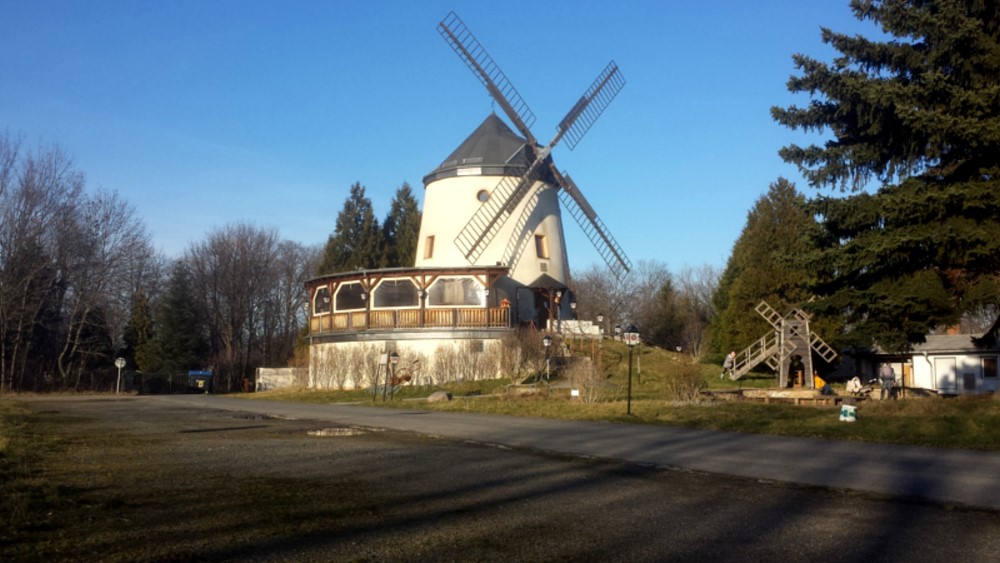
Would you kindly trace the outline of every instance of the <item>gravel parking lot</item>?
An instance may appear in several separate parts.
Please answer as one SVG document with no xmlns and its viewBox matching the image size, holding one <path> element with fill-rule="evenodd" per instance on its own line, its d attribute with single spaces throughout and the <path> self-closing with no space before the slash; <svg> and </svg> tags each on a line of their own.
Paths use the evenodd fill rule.
<svg viewBox="0 0 1000 563">
<path fill-rule="evenodd" d="M 140 541 L 150 560 L 330 561 L 934 561 L 994 561 L 1000 549 L 1000 515 L 993 511 L 952 509 L 929 503 L 904 502 L 867 495 L 567 456 L 309 420 L 293 420 L 205 408 L 144 397 L 35 397 L 25 401 L 34 412 L 61 420 L 59 433 L 108 437 L 68 448 L 73 470 L 45 477 L 81 490 L 79 503 L 116 502 L 116 520 L 69 525 L 53 516 L 52 529 L 39 532 L 38 560 L 123 560 Z M 46 553 L 43 538 L 52 533 L 78 536 L 79 550 L 73 553 Z M 263 509 L 288 514 L 277 523 L 261 516 Z M 113 542 L 95 532 L 109 527 L 119 531 Z M 106 473 L 110 460 L 123 470 Z M 205 497 L 213 489 L 226 498 Z"/>
</svg>

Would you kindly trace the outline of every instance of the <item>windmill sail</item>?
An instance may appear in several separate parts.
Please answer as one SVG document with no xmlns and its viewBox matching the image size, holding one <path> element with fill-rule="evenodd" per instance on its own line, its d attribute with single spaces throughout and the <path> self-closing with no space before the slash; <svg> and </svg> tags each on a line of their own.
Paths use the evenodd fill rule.
<svg viewBox="0 0 1000 563">
<path fill-rule="evenodd" d="M 560 173 L 559 176 L 562 189 L 559 194 L 560 200 L 593 244 L 613 274 L 619 279 L 632 269 L 632 264 L 621 247 L 601 220 L 568 174 Z"/>
<path fill-rule="evenodd" d="M 511 121 L 533 147 L 537 143 L 529 128 L 535 122 L 535 116 L 528 106 L 500 68 L 458 16 L 452 11 L 438 26 L 438 31 L 444 39 L 459 56 L 487 89 L 493 98 L 501 107 Z"/>
<path fill-rule="evenodd" d="M 438 26 L 439 33 L 485 87 L 526 140 L 526 148 L 534 160 L 520 179 L 504 177 L 490 195 L 490 199 L 476 211 L 455 239 L 455 244 L 472 264 L 477 261 L 536 182 L 544 176 L 569 196 L 560 197 L 616 275 L 631 270 L 631 264 L 620 247 L 575 185 L 561 181 L 563 176 L 551 161 L 550 154 L 555 145 L 566 135 L 570 148 L 574 148 L 624 86 L 625 80 L 614 61 L 610 62 L 560 122 L 555 137 L 541 149 L 530 128 L 536 118 L 516 89 L 460 18 L 452 11 Z"/>
<path fill-rule="evenodd" d="M 580 99 L 560 123 L 558 129 L 565 132 L 567 146 L 573 150 L 594 123 L 625 85 L 625 80 L 614 61 L 611 61 Z"/>
</svg>

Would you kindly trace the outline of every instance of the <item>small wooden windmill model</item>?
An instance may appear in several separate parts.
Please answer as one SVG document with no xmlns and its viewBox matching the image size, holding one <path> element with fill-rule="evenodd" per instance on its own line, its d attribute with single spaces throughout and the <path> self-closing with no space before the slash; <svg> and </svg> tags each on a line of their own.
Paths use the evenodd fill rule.
<svg viewBox="0 0 1000 563">
<path fill-rule="evenodd" d="M 784 317 L 763 300 L 754 308 L 775 330 L 762 338 L 737 355 L 736 365 L 730 377 L 734 380 L 739 379 L 762 362 L 778 372 L 780 388 L 788 387 L 792 362 L 797 357 L 801 360 L 803 376 L 802 385 L 809 388 L 814 388 L 812 354 L 814 350 L 824 361 L 830 362 L 838 355 L 827 343 L 809 329 L 809 315 L 795 307 Z"/>
</svg>

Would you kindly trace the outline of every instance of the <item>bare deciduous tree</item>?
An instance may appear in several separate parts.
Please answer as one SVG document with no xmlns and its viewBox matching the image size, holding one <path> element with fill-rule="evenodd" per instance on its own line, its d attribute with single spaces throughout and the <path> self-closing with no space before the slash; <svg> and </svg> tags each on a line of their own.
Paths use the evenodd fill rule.
<svg viewBox="0 0 1000 563">
<path fill-rule="evenodd" d="M 151 258 L 154 254 L 148 234 L 131 207 L 114 193 L 102 191 L 86 199 L 79 207 L 62 250 L 60 264 L 66 289 L 63 301 L 63 313 L 67 323 L 62 346 L 57 358 L 57 368 L 64 384 L 72 382 L 72 386 L 78 389 L 86 366 L 96 359 L 110 365 L 115 342 L 121 335 L 131 304 L 130 270 Z M 96 387 L 96 382 L 91 378 L 90 387 Z M 95 370 L 88 370 L 92 377 Z"/>
<path fill-rule="evenodd" d="M 62 296 L 68 289 L 58 266 L 58 257 L 66 251 L 62 247 L 69 239 L 69 229 L 80 199 L 84 183 L 83 176 L 74 168 L 70 159 L 58 149 L 41 149 L 36 153 L 22 155 L 19 142 L 3 136 L 0 140 L 0 389 L 24 388 L 28 374 L 41 375 L 41 379 L 52 383 L 53 358 L 59 326 L 60 303 Z M 36 377 L 30 386 L 36 388 L 40 382 Z"/>
<path fill-rule="evenodd" d="M 683 350 L 695 356 L 700 356 L 703 351 L 707 330 L 715 315 L 713 300 L 713 295 L 718 285 L 721 273 L 721 269 L 706 264 L 697 268 L 685 267 L 676 277 L 680 299 L 679 303 L 683 321 L 683 326 L 681 337 Z"/>
</svg>

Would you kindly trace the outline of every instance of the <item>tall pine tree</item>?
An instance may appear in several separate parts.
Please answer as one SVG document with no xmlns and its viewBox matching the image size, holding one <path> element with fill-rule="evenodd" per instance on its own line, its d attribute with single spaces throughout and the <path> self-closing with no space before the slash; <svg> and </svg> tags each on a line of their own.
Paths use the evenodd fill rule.
<svg viewBox="0 0 1000 563">
<path fill-rule="evenodd" d="M 378 221 L 375 216 L 371 200 L 365 194 L 365 189 L 359 182 L 350 187 L 350 193 L 337 219 L 334 232 L 329 238 L 324 250 L 324 255 L 317 273 L 319 275 L 363 269 L 375 269 L 383 266 L 381 231 Z"/>
<path fill-rule="evenodd" d="M 822 39 L 841 53 L 830 65 L 799 54 L 793 59 L 801 73 L 787 83 L 793 93 L 809 93 L 813 99 L 807 107 L 772 108 L 773 118 L 786 127 L 831 134 L 824 146 L 787 146 L 779 153 L 787 161 L 796 164 L 814 187 L 838 188 L 853 195 L 817 198 L 812 207 L 821 221 L 820 249 L 813 257 L 813 270 L 822 275 L 815 287 L 823 311 L 841 314 L 859 344 L 875 339 L 886 348 L 903 349 L 940 325 L 955 323 L 964 312 L 998 302 L 997 277 L 1000 272 L 1000 3 L 982 0 L 855 0 L 850 4 L 857 18 L 878 24 L 892 39 L 883 42 L 822 30 Z M 874 193 L 858 193 L 874 183 Z"/>
<path fill-rule="evenodd" d="M 417 202 L 408 183 L 404 182 L 402 186 L 398 189 L 390 205 L 390 210 L 383 223 L 382 232 L 382 237 L 384 248 L 383 254 L 386 267 L 410 267 L 414 266 L 419 233 L 421 216 Z"/>
<path fill-rule="evenodd" d="M 208 349 L 203 320 L 196 307 L 192 288 L 191 275 L 186 263 L 178 260 L 172 268 L 166 291 L 157 309 L 155 336 L 152 341 L 137 351 L 137 360 L 140 369 L 144 371 L 162 371 L 171 372 L 202 368 L 205 356 Z"/>
<path fill-rule="evenodd" d="M 716 316 L 710 330 L 712 351 L 719 353 L 743 349 L 773 329 L 754 309 L 763 299 L 783 314 L 793 307 L 802 307 L 809 299 L 809 274 L 800 261 L 812 251 L 808 235 L 816 226 L 806 207 L 806 200 L 789 181 L 779 178 L 759 200 L 748 214 L 746 225 L 735 244 L 714 296 Z"/>
</svg>

